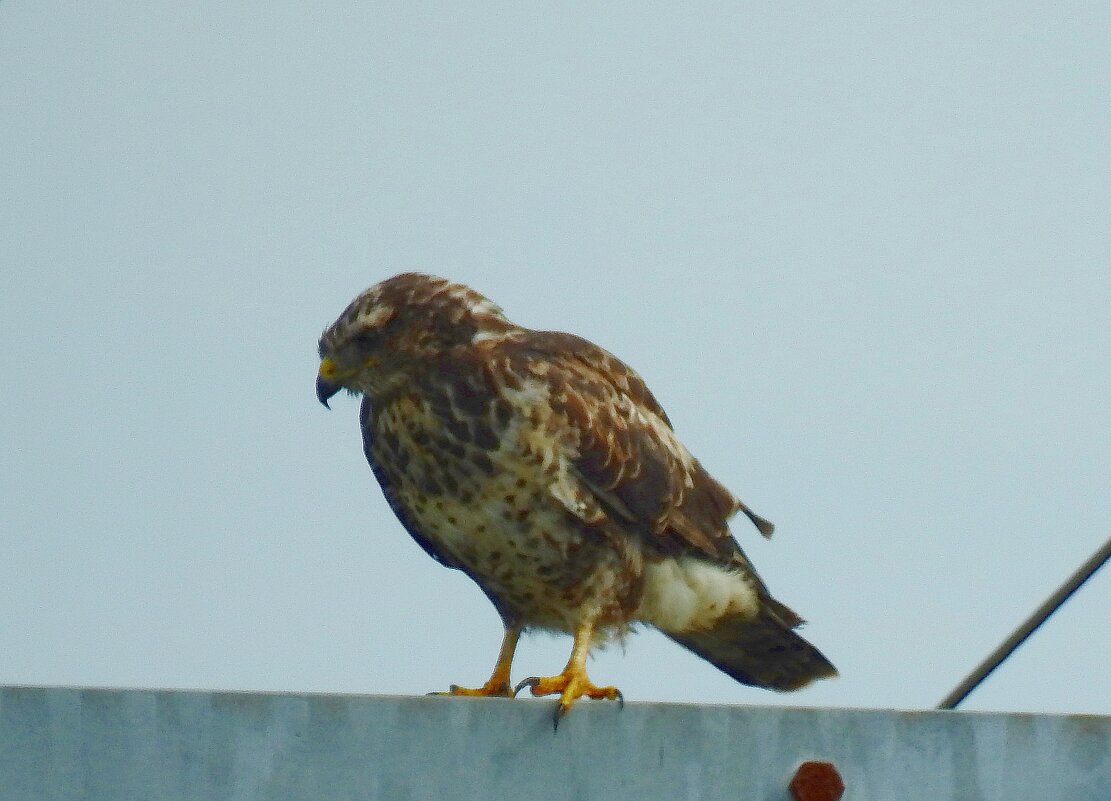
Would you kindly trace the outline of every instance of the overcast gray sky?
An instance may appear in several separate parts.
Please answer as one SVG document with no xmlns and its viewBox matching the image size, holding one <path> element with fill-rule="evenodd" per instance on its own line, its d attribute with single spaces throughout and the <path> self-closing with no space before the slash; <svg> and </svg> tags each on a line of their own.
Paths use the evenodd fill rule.
<svg viewBox="0 0 1111 801">
<path fill-rule="evenodd" d="M 776 595 L 810 620 L 805 630 L 844 674 L 791 697 L 743 687 L 652 631 L 597 656 L 590 673 L 636 700 L 918 708 L 932 706 L 1111 533 L 1111 47 L 1111 5 L 989 3 L 501 4 L 463 11 L 453 4 L 7 2 L 0 3 L 0 437 L 0 682 L 413 694 L 485 680 L 501 635 L 496 613 L 469 580 L 430 561 L 392 518 L 361 455 L 356 401 L 338 397 L 329 414 L 314 399 L 317 335 L 358 291 L 396 272 L 419 268 L 474 285 L 524 325 L 581 333 L 621 356 L 645 375 L 691 450 L 739 496 L 778 525 L 770 543 L 739 523 L 734 530 Z M 1111 712 L 1111 572 L 1103 571 L 965 705 L 970 709 Z M 568 637 L 525 640 L 513 677 L 558 672 L 568 655 Z"/>
</svg>

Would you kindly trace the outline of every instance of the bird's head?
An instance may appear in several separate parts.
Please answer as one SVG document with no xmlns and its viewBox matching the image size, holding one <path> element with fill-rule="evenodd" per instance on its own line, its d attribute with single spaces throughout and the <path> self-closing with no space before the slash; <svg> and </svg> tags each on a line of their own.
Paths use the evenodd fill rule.
<svg viewBox="0 0 1111 801">
<path fill-rule="evenodd" d="M 425 274 L 405 273 L 386 280 L 369 288 L 352 301 L 333 324 L 324 331 L 319 342 L 320 365 L 316 382 L 317 397 L 326 407 L 330 398 L 342 389 L 375 397 L 398 387 L 411 378 L 414 368 L 425 365 L 454 347 L 471 345 L 479 338 L 499 335 L 514 327 L 494 303 L 468 287 Z"/>
</svg>

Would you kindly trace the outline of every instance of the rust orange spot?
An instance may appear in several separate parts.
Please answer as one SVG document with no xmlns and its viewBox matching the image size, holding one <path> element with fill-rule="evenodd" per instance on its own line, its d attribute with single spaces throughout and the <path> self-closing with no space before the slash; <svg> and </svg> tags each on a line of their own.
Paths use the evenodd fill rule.
<svg viewBox="0 0 1111 801">
<path fill-rule="evenodd" d="M 845 789 L 842 778 L 833 764 L 829 762 L 809 761 L 800 765 L 789 786 L 794 801 L 840 801 Z"/>
</svg>

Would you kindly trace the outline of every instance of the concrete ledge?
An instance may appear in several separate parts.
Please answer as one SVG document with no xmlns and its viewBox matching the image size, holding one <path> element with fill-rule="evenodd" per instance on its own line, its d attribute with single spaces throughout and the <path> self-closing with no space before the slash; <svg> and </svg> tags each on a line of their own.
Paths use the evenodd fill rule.
<svg viewBox="0 0 1111 801">
<path fill-rule="evenodd" d="M 551 701 L 10 687 L 0 689 L 0 798 L 24 801 L 102 801 L 216 799 L 331 800 L 561 799 L 678 799 L 787 801 L 788 785 L 799 763 L 813 759 L 834 762 L 846 784 L 845 801 L 945 801 L 949 799 L 1097 801 L 1111 800 L 1111 717 L 799 709 L 628 703 L 623 711 L 614 704 L 581 702 L 553 735 Z"/>
</svg>

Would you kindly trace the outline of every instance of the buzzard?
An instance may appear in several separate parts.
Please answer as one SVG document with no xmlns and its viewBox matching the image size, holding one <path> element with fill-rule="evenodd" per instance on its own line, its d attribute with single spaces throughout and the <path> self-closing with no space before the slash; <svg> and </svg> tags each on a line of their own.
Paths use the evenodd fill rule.
<svg viewBox="0 0 1111 801">
<path fill-rule="evenodd" d="M 341 388 L 362 396 L 360 420 L 365 455 L 392 510 L 415 541 L 436 561 L 470 575 L 494 605 L 504 623 L 504 637 L 492 675 L 480 688 L 450 686 L 450 695 L 511 697 L 527 686 L 535 696 L 559 694 L 556 722 L 579 697 L 621 699 L 616 687 L 593 685 L 584 666 L 591 647 L 625 634 L 635 622 L 651 625 L 742 683 L 787 692 L 837 672 L 817 649 L 793 631 L 803 620 L 772 596 L 727 528 L 727 521 L 739 510 L 767 537 L 774 529 L 713 478 L 679 441 L 664 410 L 636 372 L 602 348 L 571 334 L 531 330 L 512 323 L 493 302 L 466 286 L 424 274 L 405 273 L 383 281 L 360 294 L 321 335 L 316 393 L 324 406 Z M 571 656 L 560 674 L 510 683 L 511 664 L 520 633 L 531 628 L 572 634 Z"/>
</svg>

